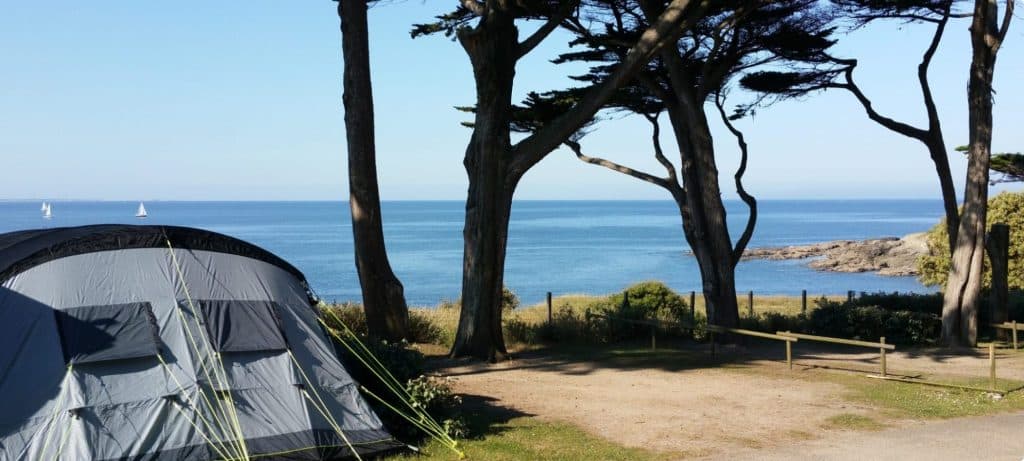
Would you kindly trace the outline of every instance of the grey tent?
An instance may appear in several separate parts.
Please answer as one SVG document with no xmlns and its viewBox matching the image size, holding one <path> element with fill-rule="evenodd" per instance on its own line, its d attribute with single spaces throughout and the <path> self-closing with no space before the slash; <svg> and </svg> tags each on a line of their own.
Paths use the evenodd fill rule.
<svg viewBox="0 0 1024 461">
<path fill-rule="evenodd" d="M 166 226 L 102 225 L 0 233 L 0 460 L 70 460 L 345 459 L 399 447 L 363 399 L 318 322 L 304 276 L 292 265 L 263 249 L 234 238 L 198 229 Z"/>
</svg>

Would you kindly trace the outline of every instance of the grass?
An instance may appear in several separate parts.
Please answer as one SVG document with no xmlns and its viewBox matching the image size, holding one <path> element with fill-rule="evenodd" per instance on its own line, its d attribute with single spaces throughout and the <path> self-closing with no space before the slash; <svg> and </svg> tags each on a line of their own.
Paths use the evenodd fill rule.
<svg viewBox="0 0 1024 461">
<path fill-rule="evenodd" d="M 842 375 L 830 372 L 830 378 L 844 385 L 849 391 L 847 397 L 852 400 L 869 404 L 881 408 L 889 416 L 899 418 L 934 419 L 944 419 L 969 416 L 975 416 L 1024 409 L 1024 393 L 1018 392 L 1011 393 L 1000 399 L 995 399 L 984 392 L 935 387 L 890 381 L 865 379 L 859 376 Z M 928 380 L 980 387 L 988 387 L 988 380 L 983 378 L 944 378 L 932 377 Z M 1022 383 L 1009 380 L 997 380 L 997 386 L 1004 389 L 1018 386 Z"/>
<path fill-rule="evenodd" d="M 661 459 L 666 455 L 646 450 L 621 446 L 592 435 L 570 424 L 557 422 L 549 422 L 529 417 L 517 417 L 490 427 L 488 435 L 461 442 L 459 447 L 465 452 L 467 459 L 495 461 L 537 460 L 544 459 L 569 461 L 610 460 L 634 460 L 639 461 Z M 439 443 L 433 442 L 423 447 L 421 456 L 400 455 L 385 459 L 393 460 L 412 459 L 425 461 L 458 459 L 457 455 Z"/>
<path fill-rule="evenodd" d="M 849 413 L 842 413 L 828 418 L 823 426 L 827 429 L 852 430 L 872 431 L 884 429 L 887 426 L 870 417 L 862 415 Z"/>
</svg>

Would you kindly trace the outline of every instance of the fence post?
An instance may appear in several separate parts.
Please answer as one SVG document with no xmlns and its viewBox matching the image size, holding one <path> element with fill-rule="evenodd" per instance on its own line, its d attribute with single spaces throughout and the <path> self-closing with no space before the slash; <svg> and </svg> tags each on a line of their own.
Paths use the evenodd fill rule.
<svg viewBox="0 0 1024 461">
<path fill-rule="evenodd" d="M 887 376 L 886 349 L 884 346 L 885 344 L 885 337 L 880 337 L 879 343 L 884 347 L 880 347 L 880 358 L 881 376 Z"/>
<path fill-rule="evenodd" d="M 793 370 L 792 353 L 792 341 L 785 341 L 786 349 L 786 358 L 789 370 Z"/>
<path fill-rule="evenodd" d="M 1016 351 L 1018 348 L 1018 340 L 1017 323 L 1015 319 L 1013 322 L 1012 320 L 1012 335 L 1013 349 Z"/>
<path fill-rule="evenodd" d="M 807 311 L 807 291 L 805 288 L 803 291 L 802 289 L 801 300 L 801 312 L 806 315 Z"/>
<path fill-rule="evenodd" d="M 995 351 L 995 346 L 994 342 L 990 342 L 989 347 L 990 374 L 990 389 L 994 392 L 996 389 L 996 374 Z"/>
<path fill-rule="evenodd" d="M 552 325 L 553 320 L 552 307 L 552 293 L 547 291 L 546 298 L 548 318 L 548 326 Z"/>
<path fill-rule="evenodd" d="M 695 291 L 690 291 L 690 324 L 691 328 L 695 328 Z"/>
<path fill-rule="evenodd" d="M 753 292 L 752 290 L 748 292 L 748 314 L 752 319 L 754 315 L 753 302 Z"/>
<path fill-rule="evenodd" d="M 847 297 L 847 302 L 852 302 L 854 298 L 854 291 L 852 290 L 848 290 Z"/>
</svg>

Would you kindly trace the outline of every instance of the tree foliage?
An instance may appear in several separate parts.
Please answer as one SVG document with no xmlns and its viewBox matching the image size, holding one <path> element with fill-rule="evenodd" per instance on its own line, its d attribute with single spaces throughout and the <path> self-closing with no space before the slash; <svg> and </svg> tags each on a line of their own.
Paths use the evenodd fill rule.
<svg viewBox="0 0 1024 461">
<path fill-rule="evenodd" d="M 986 229 L 990 229 L 992 224 L 1001 223 L 1010 226 L 1009 285 L 1011 289 L 1024 289 L 1024 211 L 1024 192 L 1004 192 L 989 200 Z M 944 286 L 948 276 L 950 261 L 948 257 L 949 251 L 945 223 L 941 221 L 928 231 L 928 254 L 922 256 L 918 261 L 919 279 L 928 286 Z M 984 274 L 984 286 L 988 288 L 991 284 L 991 272 L 986 259 Z"/>
<path fill-rule="evenodd" d="M 1018 153 L 1001 153 L 992 155 L 990 169 L 1002 175 L 1001 178 L 993 180 L 993 182 L 1024 182 L 1024 154 Z"/>
</svg>

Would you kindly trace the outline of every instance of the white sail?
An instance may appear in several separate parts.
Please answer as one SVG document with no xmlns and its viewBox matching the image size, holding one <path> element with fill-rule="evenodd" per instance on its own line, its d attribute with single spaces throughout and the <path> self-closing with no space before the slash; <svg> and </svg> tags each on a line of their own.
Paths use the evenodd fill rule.
<svg viewBox="0 0 1024 461">
<path fill-rule="evenodd" d="M 142 202 L 140 202 L 137 210 L 136 217 L 143 218 L 147 217 L 147 212 Z"/>
<path fill-rule="evenodd" d="M 52 205 L 47 203 L 43 212 L 43 218 L 48 219 L 52 218 Z"/>
<path fill-rule="evenodd" d="M 48 205 L 46 201 L 42 202 L 41 209 L 40 211 L 45 213 L 47 211 Z"/>
</svg>

